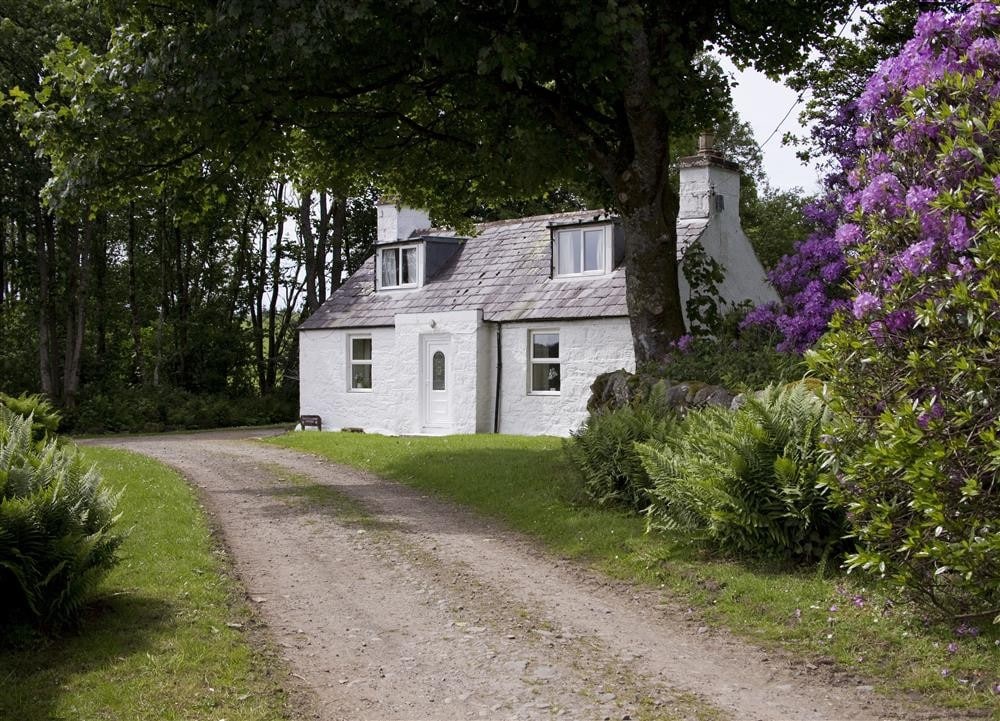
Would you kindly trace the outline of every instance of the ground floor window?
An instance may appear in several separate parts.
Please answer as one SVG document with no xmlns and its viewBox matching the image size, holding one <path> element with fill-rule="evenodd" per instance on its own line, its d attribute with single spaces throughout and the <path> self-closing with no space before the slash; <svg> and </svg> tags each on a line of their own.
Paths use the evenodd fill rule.
<svg viewBox="0 0 1000 721">
<path fill-rule="evenodd" d="M 552 330 L 529 332 L 529 392 L 539 394 L 556 394 L 560 392 L 561 372 L 561 366 L 559 342 L 559 332 Z"/>
<path fill-rule="evenodd" d="M 349 374 L 351 390 L 372 390 L 372 338 L 368 336 L 350 336 L 349 340 L 350 354 L 350 370 Z"/>
</svg>

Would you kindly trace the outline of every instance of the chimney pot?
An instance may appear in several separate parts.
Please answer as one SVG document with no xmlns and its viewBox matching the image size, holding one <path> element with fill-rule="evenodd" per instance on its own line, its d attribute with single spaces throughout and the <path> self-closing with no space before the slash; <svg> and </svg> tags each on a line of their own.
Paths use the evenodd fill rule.
<svg viewBox="0 0 1000 721">
<path fill-rule="evenodd" d="M 715 145 L 716 135 L 714 131 L 710 130 L 705 130 L 700 133 L 698 141 L 698 154 L 704 156 L 717 157 L 721 157 L 721 153 L 716 149 Z"/>
</svg>

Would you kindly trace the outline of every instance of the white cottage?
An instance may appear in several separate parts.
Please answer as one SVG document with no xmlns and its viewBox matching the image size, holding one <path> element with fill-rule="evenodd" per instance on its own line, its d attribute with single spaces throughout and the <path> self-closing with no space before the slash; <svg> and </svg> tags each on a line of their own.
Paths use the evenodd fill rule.
<svg viewBox="0 0 1000 721">
<path fill-rule="evenodd" d="M 584 421 L 590 385 L 598 374 L 622 368 L 634 370 L 634 356 L 626 305 L 623 234 L 615 219 L 602 212 L 581 211 L 480 224 L 474 237 L 463 238 L 450 231 L 431 228 L 427 214 L 386 202 L 378 206 L 377 252 L 300 327 L 300 413 L 321 416 L 323 430 L 354 429 L 389 434 L 500 433 L 565 436 Z M 727 271 L 720 289 L 724 301 L 761 303 L 777 299 L 739 223 L 739 169 L 706 146 L 698 154 L 680 161 L 679 254 L 697 240 Z M 682 299 L 690 291 L 680 276 Z"/>
</svg>

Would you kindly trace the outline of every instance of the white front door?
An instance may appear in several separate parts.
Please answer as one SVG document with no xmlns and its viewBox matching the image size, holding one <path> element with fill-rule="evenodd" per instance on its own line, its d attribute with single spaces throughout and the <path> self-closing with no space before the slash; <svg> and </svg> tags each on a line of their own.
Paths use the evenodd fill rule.
<svg viewBox="0 0 1000 721">
<path fill-rule="evenodd" d="M 422 340 L 421 376 L 422 416 L 423 431 L 429 433 L 442 434 L 451 431 L 451 395 L 450 391 L 452 380 L 450 376 L 451 365 L 450 361 L 451 349 L 450 336 L 425 336 Z"/>
</svg>

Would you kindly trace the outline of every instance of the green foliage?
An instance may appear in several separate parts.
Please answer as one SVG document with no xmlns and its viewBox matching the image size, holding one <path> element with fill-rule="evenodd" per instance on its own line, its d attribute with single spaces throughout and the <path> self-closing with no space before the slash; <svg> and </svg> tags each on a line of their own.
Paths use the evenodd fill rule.
<svg viewBox="0 0 1000 721">
<path fill-rule="evenodd" d="M 747 199 L 741 208 L 742 226 L 758 258 L 766 270 L 772 269 L 781 257 L 792 252 L 797 243 L 806 239 L 810 232 L 810 226 L 803 212 L 805 206 L 814 200 L 814 196 L 805 195 L 800 188 L 786 190 L 765 186 L 762 192 Z"/>
<path fill-rule="evenodd" d="M 1000 293 L 1000 215 L 994 211 L 984 216 L 979 244 L 972 252 L 977 274 L 961 282 L 928 283 L 913 327 L 890 342 L 880 341 L 852 318 L 838 316 L 817 350 L 809 355 L 809 364 L 829 382 L 831 403 L 837 412 L 829 447 L 831 468 L 838 473 L 837 495 L 848 507 L 852 524 L 862 550 L 848 557 L 848 567 L 868 570 L 891 579 L 934 613 L 947 616 L 979 614 L 1000 620 L 1000 429 L 997 413 L 1000 378 L 1000 335 L 996 333 Z M 895 299 L 890 293 L 885 300 L 887 308 Z"/>
<path fill-rule="evenodd" d="M 567 456 L 583 481 L 583 489 L 587 496 L 599 505 L 619 505 L 635 511 L 643 511 L 650 503 L 649 490 L 652 483 L 635 450 L 636 442 L 665 442 L 676 426 L 676 416 L 665 404 L 665 385 L 662 381 L 654 386 L 648 400 L 613 410 L 600 410 L 591 414 L 587 420 L 564 444 Z"/>
<path fill-rule="evenodd" d="M 36 394 L 22 394 L 16 397 L 0 392 L 0 406 L 5 407 L 12 413 L 31 418 L 33 440 L 40 441 L 54 437 L 59 427 L 61 415 L 44 396 Z"/>
<path fill-rule="evenodd" d="M 254 395 L 234 396 L 219 394 L 198 394 L 175 388 L 162 386 L 124 389 L 111 394 L 97 393 L 86 396 L 75 411 L 66 415 L 65 424 L 67 430 L 75 434 L 124 432 L 139 433 L 160 432 L 170 430 L 191 430 L 245 425 L 249 426 L 293 421 L 297 415 L 297 399 L 288 393 L 277 393 L 262 397 Z"/>
<path fill-rule="evenodd" d="M 93 587 L 117 561 L 116 551 L 124 536 L 114 531 L 117 496 L 104 487 L 95 468 L 86 468 L 76 452 L 49 441 L 41 448 L 33 441 L 31 420 L 0 407 L 0 586 L 5 590 L 0 599 L 0 624 L 28 621 L 53 630 L 75 621 Z"/>
<path fill-rule="evenodd" d="M 684 533 L 722 551 L 757 557 L 784 557 L 801 561 L 817 561 L 837 549 L 844 532 L 844 512 L 829 504 L 825 475 L 821 472 L 819 446 L 822 424 L 827 413 L 824 402 L 804 384 L 771 388 L 747 400 L 737 411 L 709 408 L 690 412 L 674 435 L 664 441 L 638 444 L 637 451 L 653 483 L 648 519 L 649 527 Z"/>
<path fill-rule="evenodd" d="M 718 289 L 718 284 L 725 280 L 726 268 L 709 254 L 698 240 L 686 249 L 681 260 L 681 269 L 689 287 L 689 296 L 685 303 L 686 314 L 690 333 L 696 336 L 703 336 L 717 333 L 722 323 L 724 303 Z"/>
<path fill-rule="evenodd" d="M 788 382 L 800 379 L 806 369 L 800 355 L 776 350 L 777 339 L 773 331 L 759 326 L 740 328 L 740 322 L 745 312 L 740 308 L 725 315 L 716 334 L 711 337 L 692 337 L 679 344 L 662 363 L 648 369 L 650 373 L 676 382 L 697 381 L 722 386 L 735 392 L 745 392 L 759 390 L 771 384 Z"/>
</svg>

